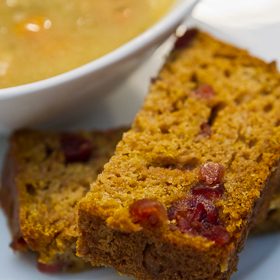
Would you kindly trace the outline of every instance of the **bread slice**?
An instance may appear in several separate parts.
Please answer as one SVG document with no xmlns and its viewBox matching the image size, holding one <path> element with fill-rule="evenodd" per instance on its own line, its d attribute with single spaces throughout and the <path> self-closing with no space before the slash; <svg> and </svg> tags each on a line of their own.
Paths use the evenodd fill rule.
<svg viewBox="0 0 280 280">
<path fill-rule="evenodd" d="M 273 63 L 269 64 L 251 56 L 245 51 L 219 41 L 204 33 L 196 30 L 190 30 L 176 42 L 175 48 L 157 77 L 153 82 L 143 107 L 137 115 L 132 127 L 117 146 L 115 153 L 87 194 L 80 202 L 78 226 L 80 232 L 77 249 L 78 255 L 93 265 L 102 265 L 115 267 L 120 273 L 131 275 L 138 279 L 157 279 L 220 280 L 228 279 L 237 267 L 237 256 L 256 217 L 264 217 L 273 191 L 280 182 L 279 158 L 280 154 L 280 76 Z"/>
<path fill-rule="evenodd" d="M 30 250 L 38 253 L 38 267 L 41 271 L 50 272 L 57 272 L 63 270 L 81 270 L 87 265 L 75 255 L 76 248 L 77 230 L 76 216 L 77 212 L 77 203 L 89 189 L 89 183 L 94 181 L 106 162 L 113 153 L 116 144 L 121 137 L 124 129 L 111 130 L 113 131 L 101 132 L 57 133 L 33 131 L 19 131 L 12 135 L 10 141 L 10 147 L 6 158 L 4 170 L 2 176 L 1 201 L 10 223 L 13 239 L 11 246 L 14 250 Z"/>
</svg>

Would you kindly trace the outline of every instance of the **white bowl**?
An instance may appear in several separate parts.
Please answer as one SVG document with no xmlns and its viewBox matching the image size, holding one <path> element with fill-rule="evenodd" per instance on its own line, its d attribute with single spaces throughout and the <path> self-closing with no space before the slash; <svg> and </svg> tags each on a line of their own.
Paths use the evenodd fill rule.
<svg viewBox="0 0 280 280">
<path fill-rule="evenodd" d="M 60 114 L 67 115 L 74 105 L 82 107 L 84 102 L 88 102 L 88 97 L 98 96 L 98 93 L 104 93 L 108 91 L 108 86 L 112 87 L 129 75 L 130 72 L 134 69 L 163 42 L 173 33 L 178 26 L 190 13 L 195 5 L 199 0 L 178 0 L 168 14 L 162 18 L 159 22 L 137 37 L 114 51 L 96 60 L 68 72 L 47 79 L 32 83 L 14 87 L 0 89 L 0 133 L 4 133 L 17 128 L 35 125 L 58 118 Z"/>
</svg>

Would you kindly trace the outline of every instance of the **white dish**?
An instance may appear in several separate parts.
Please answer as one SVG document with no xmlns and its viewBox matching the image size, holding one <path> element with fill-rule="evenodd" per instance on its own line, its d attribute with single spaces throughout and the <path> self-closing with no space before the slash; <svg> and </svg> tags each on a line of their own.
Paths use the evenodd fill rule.
<svg viewBox="0 0 280 280">
<path fill-rule="evenodd" d="M 157 69 L 162 62 L 169 45 L 168 43 L 158 50 L 151 59 L 136 72 L 118 89 L 111 95 L 97 101 L 92 107 L 92 113 L 71 124 L 71 129 L 80 128 L 90 128 L 94 127 L 103 128 L 126 124 L 132 121 L 135 114 L 141 105 L 143 101 L 149 82 L 151 76 L 155 75 Z M 3 280 L 49 280 L 47 279 L 58 280 L 124 280 L 129 278 L 118 276 L 113 270 L 107 269 L 98 269 L 77 274 L 46 275 L 38 272 L 35 267 L 33 258 L 24 256 L 19 256 L 13 253 L 8 246 L 10 239 L 5 221 L 2 212 L 0 215 L 0 230 L 1 234 L 0 243 L 0 258 L 1 270 L 0 279 Z M 279 264 L 280 254 L 280 233 L 254 238 L 249 238 L 245 248 L 241 255 L 239 265 L 239 270 L 232 278 L 232 280 L 280 280 L 280 268 Z M 202 25 L 203 28 L 208 30 L 222 38 L 238 44 L 243 41 L 242 47 L 250 48 L 253 53 L 257 53 L 266 59 L 270 51 L 267 42 L 263 42 L 263 45 L 255 45 L 255 40 L 257 37 L 252 36 L 251 41 L 246 37 L 244 41 L 242 37 L 247 33 L 244 28 L 239 33 L 236 29 L 232 34 L 228 33 L 226 28 L 220 26 L 214 29 L 206 25 Z M 274 32 L 270 33 L 269 27 L 266 31 L 266 37 L 273 39 L 274 44 L 280 44 L 280 38 L 274 36 Z M 6 138 L 0 138 L 0 155 L 2 159 L 6 146 Z M 254 36 L 261 36 L 262 32 L 260 34 L 256 31 Z M 266 29 L 263 26 L 261 30 Z"/>
<path fill-rule="evenodd" d="M 60 75 L 44 80 L 24 85 L 4 89 L 0 89 L 0 133 L 6 131 L 24 126 L 28 126 L 55 119 L 58 114 L 68 114 L 72 111 L 72 107 L 80 106 L 82 109 L 84 104 L 90 102 L 88 97 L 97 97 L 99 92 L 103 93 L 108 92 L 108 85 L 112 86 L 129 75 L 129 73 L 140 65 L 144 58 L 152 54 L 153 51 L 173 33 L 176 28 L 191 11 L 193 7 L 198 0 L 177 0 L 170 12 L 148 30 L 126 44 L 106 55 L 85 65 Z"/>
</svg>

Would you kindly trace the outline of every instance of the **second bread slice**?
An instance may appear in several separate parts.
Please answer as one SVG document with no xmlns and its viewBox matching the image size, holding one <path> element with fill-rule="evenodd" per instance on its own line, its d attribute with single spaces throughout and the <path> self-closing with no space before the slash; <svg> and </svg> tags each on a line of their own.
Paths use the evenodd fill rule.
<svg viewBox="0 0 280 280">
<path fill-rule="evenodd" d="M 2 175 L 1 202 L 8 217 L 13 237 L 12 248 L 17 251 L 30 250 L 38 254 L 38 268 L 45 272 L 58 272 L 64 270 L 80 270 L 86 266 L 85 262 L 76 256 L 77 223 L 76 218 L 78 201 L 88 192 L 90 182 L 95 179 L 113 152 L 115 147 L 125 129 L 117 129 L 112 131 L 102 132 L 97 131 L 69 133 L 28 131 L 19 131 L 12 135 L 3 173 Z"/>
</svg>

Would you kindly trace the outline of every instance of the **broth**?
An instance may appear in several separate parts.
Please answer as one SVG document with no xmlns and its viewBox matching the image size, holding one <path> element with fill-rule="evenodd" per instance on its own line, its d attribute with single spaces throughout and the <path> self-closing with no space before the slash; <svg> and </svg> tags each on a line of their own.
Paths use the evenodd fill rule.
<svg viewBox="0 0 280 280">
<path fill-rule="evenodd" d="M 0 0 L 0 88 L 9 87 L 41 80 L 67 71 L 89 62 L 115 49 L 144 31 L 162 17 L 170 8 L 175 0 L 55 0 Z"/>
</svg>

